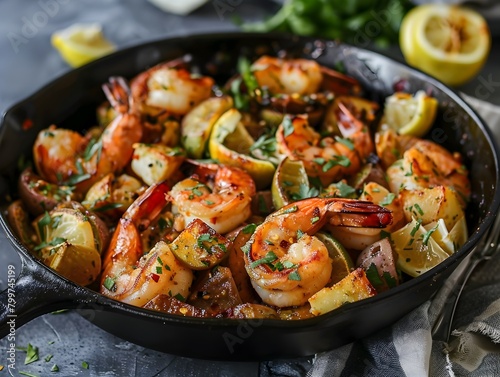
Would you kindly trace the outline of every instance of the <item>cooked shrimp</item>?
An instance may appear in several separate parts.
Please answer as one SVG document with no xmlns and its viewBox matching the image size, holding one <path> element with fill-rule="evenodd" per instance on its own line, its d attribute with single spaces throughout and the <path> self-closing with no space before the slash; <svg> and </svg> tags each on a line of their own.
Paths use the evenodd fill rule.
<svg viewBox="0 0 500 377">
<path fill-rule="evenodd" d="M 134 98 L 138 103 L 142 112 L 152 115 L 158 115 L 165 111 L 169 114 L 176 115 L 184 115 L 189 112 L 192 108 L 204 100 L 210 97 L 214 81 L 211 77 L 195 75 L 185 68 L 180 66 L 179 62 L 175 61 L 158 65 L 146 71 L 139 75 L 133 80 L 131 85 Z"/>
<path fill-rule="evenodd" d="M 148 252 L 142 242 L 140 232 L 148 226 L 157 217 L 167 204 L 167 194 L 169 188 L 166 183 L 160 183 L 152 186 L 131 205 L 120 220 L 114 233 L 107 251 L 104 256 L 101 283 L 101 293 L 117 300 L 141 307 L 159 294 L 180 295 L 187 298 L 193 278 L 193 274 L 191 270 L 180 263 L 171 251 L 167 243 L 160 241 Z"/>
<path fill-rule="evenodd" d="M 337 226 L 384 227 L 392 221 L 392 216 L 389 210 L 365 201 L 334 198 L 311 198 L 289 204 L 270 216 L 257 228 L 247 244 L 248 250 L 245 254 L 245 267 L 251 279 L 253 287 L 265 303 L 280 307 L 303 305 L 315 293 L 324 287 L 331 279 L 332 263 L 326 247 L 314 234 L 326 224 Z"/>
<path fill-rule="evenodd" d="M 423 140 L 415 138 L 411 147 L 403 153 L 403 158 L 397 161 L 387 169 L 387 175 L 391 191 L 396 193 L 403 189 L 412 190 L 424 188 L 431 188 L 437 186 L 446 186 L 451 188 L 456 191 L 464 209 L 471 195 L 471 191 L 467 168 L 462 163 L 461 156 L 457 153 L 453 154 L 439 145 L 429 140 Z"/>
<path fill-rule="evenodd" d="M 111 78 L 110 83 L 103 86 L 106 95 L 118 113 L 117 117 L 105 128 L 100 138 L 96 141 L 90 138 L 86 138 L 73 130 L 57 129 L 54 125 L 39 133 L 33 147 L 34 162 L 38 172 L 44 179 L 52 183 L 74 183 L 79 191 L 85 192 L 96 182 L 107 174 L 120 171 L 129 163 L 133 153 L 133 144 L 140 141 L 142 134 L 142 128 L 140 119 L 133 105 L 128 87 L 123 78 Z"/>
<path fill-rule="evenodd" d="M 341 179 L 346 175 L 357 173 L 362 165 L 363 161 L 374 149 L 372 141 L 366 126 L 356 119 L 351 119 L 339 122 L 338 126 L 344 137 L 340 138 L 327 137 L 323 138 L 308 124 L 307 116 L 298 115 L 291 119 L 286 117 L 278 129 L 276 139 L 281 153 L 287 155 L 290 159 L 303 161 L 307 174 L 312 177 L 319 177 L 324 186 Z"/>
<path fill-rule="evenodd" d="M 249 174 L 239 168 L 212 164 L 199 166 L 194 175 L 176 184 L 170 192 L 173 204 L 173 211 L 178 211 L 184 218 L 185 225 L 189 224 L 193 219 L 198 218 L 202 220 L 219 233 L 225 233 L 232 230 L 245 221 L 251 214 L 251 201 L 256 192 L 255 183 Z"/>
<path fill-rule="evenodd" d="M 259 86 L 267 88 L 271 94 L 290 94 L 305 95 L 318 92 L 323 78 L 320 65 L 313 60 L 301 59 L 283 59 L 267 56 L 262 56 L 252 64 L 251 68 Z"/>
</svg>

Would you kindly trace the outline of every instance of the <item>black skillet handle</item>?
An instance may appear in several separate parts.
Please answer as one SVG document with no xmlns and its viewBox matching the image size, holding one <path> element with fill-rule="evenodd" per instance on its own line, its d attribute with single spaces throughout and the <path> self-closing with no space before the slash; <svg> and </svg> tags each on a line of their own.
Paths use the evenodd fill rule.
<svg viewBox="0 0 500 377">
<path fill-rule="evenodd" d="M 0 338 L 14 333 L 16 329 L 34 318 L 46 313 L 64 309 L 69 309 L 77 307 L 79 303 L 85 301 L 87 295 L 84 289 L 67 282 L 63 279 L 59 278 L 54 274 L 35 262 L 21 255 L 22 265 L 18 279 L 15 281 L 15 272 L 13 267 L 8 267 L 8 278 L 7 280 L 8 288 L 0 293 Z"/>
</svg>

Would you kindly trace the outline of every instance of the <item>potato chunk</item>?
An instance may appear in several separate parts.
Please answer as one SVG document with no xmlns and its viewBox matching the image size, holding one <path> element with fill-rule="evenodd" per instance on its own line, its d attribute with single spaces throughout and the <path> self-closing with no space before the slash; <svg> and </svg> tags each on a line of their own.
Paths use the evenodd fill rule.
<svg viewBox="0 0 500 377">
<path fill-rule="evenodd" d="M 153 185 L 171 177 L 178 169 L 186 157 L 184 153 L 180 148 L 172 148 L 157 144 L 150 144 L 136 143 L 134 146 L 134 152 L 131 164 L 132 169 L 147 185 Z"/>
<path fill-rule="evenodd" d="M 311 306 L 310 312 L 315 315 L 321 315 L 336 309 L 345 304 L 355 302 L 375 295 L 376 291 L 367 278 L 365 272 L 362 268 L 358 268 L 351 273 L 339 282 L 331 287 L 327 287 L 322 289 L 315 294 L 308 300 Z"/>
<path fill-rule="evenodd" d="M 458 195 L 455 191 L 448 187 L 444 186 L 437 186 L 432 188 L 427 188 L 416 190 L 403 190 L 400 195 L 402 200 L 406 219 L 409 223 L 413 218 L 422 220 L 422 224 L 425 225 L 438 220 L 442 217 L 448 230 L 451 230 L 457 221 L 464 215 Z"/>
</svg>

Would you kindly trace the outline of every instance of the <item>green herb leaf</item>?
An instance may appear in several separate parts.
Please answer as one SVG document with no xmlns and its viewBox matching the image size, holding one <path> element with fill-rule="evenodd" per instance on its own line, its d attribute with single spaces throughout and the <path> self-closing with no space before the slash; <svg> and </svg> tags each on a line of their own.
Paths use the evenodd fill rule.
<svg viewBox="0 0 500 377">
<path fill-rule="evenodd" d="M 344 145 L 350 150 L 354 150 L 354 146 L 353 142 L 349 139 L 345 138 L 342 138 L 338 136 L 335 136 L 335 140 L 340 143 Z"/>
<path fill-rule="evenodd" d="M 115 288 L 115 284 L 116 284 L 114 279 L 108 276 L 109 277 L 106 277 L 103 283 L 104 287 L 110 291 L 114 291 L 116 287 Z"/>
<path fill-rule="evenodd" d="M 294 132 L 294 128 L 292 120 L 290 117 L 291 116 L 286 115 L 283 119 L 282 124 L 284 132 L 284 136 L 286 137 L 290 135 Z"/>
<path fill-rule="evenodd" d="M 38 360 L 39 360 L 38 349 L 38 347 L 33 347 L 29 342 L 28 345 L 26 349 L 26 355 L 24 363 L 26 365 L 34 362 Z"/>
<path fill-rule="evenodd" d="M 257 226 L 257 225 L 253 223 L 245 226 L 242 230 L 243 233 L 246 234 L 252 234 L 254 233 Z"/>
<path fill-rule="evenodd" d="M 288 280 L 299 281 L 301 280 L 300 274 L 296 270 L 292 272 L 288 275 Z"/>
<path fill-rule="evenodd" d="M 384 284 L 379 275 L 378 270 L 375 264 L 371 263 L 370 265 L 365 271 L 367 277 L 370 282 L 375 288 L 383 286 Z"/>
<path fill-rule="evenodd" d="M 250 268 L 254 268 L 262 264 L 269 264 L 273 262 L 278 259 L 278 258 L 274 252 L 273 251 L 269 251 L 264 257 L 255 261 L 254 261 L 250 264 Z"/>
<path fill-rule="evenodd" d="M 53 372 L 58 372 L 59 370 L 59 368 L 57 364 L 55 364 L 51 367 L 50 371 Z"/>
<path fill-rule="evenodd" d="M 389 193 L 381 200 L 379 204 L 382 206 L 386 206 L 392 204 L 396 196 L 394 193 Z"/>
<path fill-rule="evenodd" d="M 82 361 L 82 368 L 87 369 L 89 369 L 89 365 L 86 361 Z"/>
</svg>

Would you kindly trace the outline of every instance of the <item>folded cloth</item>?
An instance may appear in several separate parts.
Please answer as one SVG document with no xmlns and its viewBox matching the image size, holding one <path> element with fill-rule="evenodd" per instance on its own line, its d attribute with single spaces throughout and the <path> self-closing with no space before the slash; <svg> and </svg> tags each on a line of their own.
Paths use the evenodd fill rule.
<svg viewBox="0 0 500 377">
<path fill-rule="evenodd" d="M 425 303 L 404 317 L 392 326 L 368 337 L 334 350 L 316 355 L 306 376 L 312 377 L 329 376 L 327 377 L 374 376 L 394 377 L 443 376 L 500 376 L 500 254 L 496 256 L 476 269 L 467 283 L 459 301 L 452 326 L 453 331 L 449 343 L 432 338 L 432 329 L 437 316 L 454 287 L 450 284 L 445 284 L 430 301 Z M 483 118 L 493 132 L 496 138 L 500 141 L 500 108 L 484 102 L 464 95 L 464 97 Z"/>
</svg>

